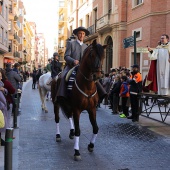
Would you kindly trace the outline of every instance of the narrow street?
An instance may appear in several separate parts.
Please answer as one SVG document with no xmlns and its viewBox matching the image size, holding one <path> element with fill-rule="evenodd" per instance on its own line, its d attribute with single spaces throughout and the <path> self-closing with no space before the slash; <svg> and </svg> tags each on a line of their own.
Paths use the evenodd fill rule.
<svg viewBox="0 0 170 170">
<path fill-rule="evenodd" d="M 60 129 L 62 140 L 60 143 L 56 143 L 55 140 L 56 127 L 54 119 L 53 106 L 51 101 L 47 101 L 48 113 L 44 113 L 41 109 L 41 107 L 38 89 L 32 89 L 31 86 L 32 81 L 30 79 L 25 85 L 22 95 L 21 106 L 21 115 L 19 116 L 18 129 L 14 129 L 14 134 L 16 138 L 13 142 L 13 170 L 52 170 L 56 169 L 61 170 L 125 170 L 170 170 L 170 142 L 169 138 L 162 136 L 150 131 L 145 127 L 140 126 L 140 124 L 135 124 L 127 119 L 122 119 L 117 115 L 111 115 L 111 110 L 104 106 L 98 109 L 97 116 L 99 131 L 96 141 L 94 151 L 93 153 L 88 153 L 87 146 L 91 137 L 92 131 L 91 125 L 86 111 L 82 112 L 80 122 L 81 133 L 80 142 L 80 153 L 83 161 L 76 162 L 73 158 L 74 152 L 73 145 L 74 147 L 74 140 L 69 139 L 69 123 L 61 113 Z"/>
</svg>

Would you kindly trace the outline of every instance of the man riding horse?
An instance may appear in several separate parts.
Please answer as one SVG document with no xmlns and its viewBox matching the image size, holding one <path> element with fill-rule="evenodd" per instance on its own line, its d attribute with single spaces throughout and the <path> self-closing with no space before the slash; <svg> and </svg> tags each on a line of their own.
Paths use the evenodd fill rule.
<svg viewBox="0 0 170 170">
<path fill-rule="evenodd" d="M 63 97 L 66 98 L 68 97 L 67 90 L 66 92 L 67 87 L 65 79 L 66 75 L 70 69 L 74 67 L 74 66 L 78 66 L 81 62 L 81 61 L 83 54 L 84 51 L 87 47 L 87 45 L 83 43 L 85 36 L 87 36 L 90 34 L 88 30 L 86 28 L 82 27 L 79 27 L 73 30 L 73 34 L 76 35 L 76 39 L 73 41 L 69 41 L 67 44 L 66 50 L 65 53 L 64 58 L 66 62 L 66 66 L 61 74 L 60 84 L 57 93 L 57 101 L 63 100 Z M 107 93 L 104 89 L 100 84 L 101 83 L 96 82 L 98 94 L 99 94 L 99 98 L 102 99 L 107 95 Z"/>
</svg>

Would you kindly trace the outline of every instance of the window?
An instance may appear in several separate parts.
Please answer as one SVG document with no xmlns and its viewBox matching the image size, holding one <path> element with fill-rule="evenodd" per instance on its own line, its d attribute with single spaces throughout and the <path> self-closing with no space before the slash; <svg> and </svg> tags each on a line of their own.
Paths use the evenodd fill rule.
<svg viewBox="0 0 170 170">
<path fill-rule="evenodd" d="M 82 18 L 79 22 L 79 26 L 83 26 L 83 21 Z"/>
<path fill-rule="evenodd" d="M 4 44 L 7 48 L 8 42 L 8 32 L 5 32 L 5 37 Z"/>
<path fill-rule="evenodd" d="M 64 7 L 64 2 L 65 1 L 61 0 L 59 2 L 59 7 Z"/>
<path fill-rule="evenodd" d="M 93 22 L 95 26 L 95 31 L 96 33 L 97 21 L 97 9 L 96 7 L 93 11 Z"/>
<path fill-rule="evenodd" d="M 7 18 L 6 13 L 7 15 L 6 11 L 7 13 L 7 7 L 6 6 L 4 7 L 3 16 L 5 20 Z"/>
<path fill-rule="evenodd" d="M 71 1 L 70 6 L 70 11 L 72 14 L 73 10 L 73 1 Z"/>
<path fill-rule="evenodd" d="M 112 7 L 112 0 L 108 0 L 108 13 L 111 13 Z"/>
<path fill-rule="evenodd" d="M 0 42 L 3 43 L 4 36 L 3 33 L 3 27 L 1 27 L 0 32 Z"/>
<path fill-rule="evenodd" d="M 143 3 L 144 0 L 133 0 L 132 4 L 133 6 L 131 7 L 135 8 L 134 7 L 139 5 Z"/>
<path fill-rule="evenodd" d="M 86 15 L 86 28 L 90 27 L 89 26 L 89 15 Z"/>
<path fill-rule="evenodd" d="M 8 31 L 12 31 L 12 23 L 10 19 L 8 22 Z"/>
</svg>

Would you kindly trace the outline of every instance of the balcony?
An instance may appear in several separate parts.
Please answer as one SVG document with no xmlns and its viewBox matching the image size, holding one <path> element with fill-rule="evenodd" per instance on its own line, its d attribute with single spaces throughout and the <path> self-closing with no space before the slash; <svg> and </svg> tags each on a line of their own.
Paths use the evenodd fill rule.
<svg viewBox="0 0 170 170">
<path fill-rule="evenodd" d="M 14 21 L 17 22 L 18 18 L 18 16 L 16 14 L 14 17 Z"/>
<path fill-rule="evenodd" d="M 91 36 L 93 34 L 96 33 L 96 24 L 93 25 L 87 28 L 90 33 Z"/>
<path fill-rule="evenodd" d="M 19 52 L 15 52 L 14 51 L 13 56 L 16 57 L 20 58 L 20 53 Z"/>
<path fill-rule="evenodd" d="M 20 43 L 20 39 L 17 34 L 14 34 L 14 40 L 18 42 L 17 43 L 21 44 Z"/>
<path fill-rule="evenodd" d="M 14 7 L 15 6 L 17 6 L 17 1 L 19 0 L 13 0 Z"/>
<path fill-rule="evenodd" d="M 64 51 L 64 47 L 59 47 L 58 50 L 59 53 L 63 53 Z"/>
<path fill-rule="evenodd" d="M 108 14 L 110 13 L 106 14 L 97 20 L 96 29 L 97 31 L 102 33 L 106 31 L 111 29 L 110 22 L 110 14 Z"/>
</svg>

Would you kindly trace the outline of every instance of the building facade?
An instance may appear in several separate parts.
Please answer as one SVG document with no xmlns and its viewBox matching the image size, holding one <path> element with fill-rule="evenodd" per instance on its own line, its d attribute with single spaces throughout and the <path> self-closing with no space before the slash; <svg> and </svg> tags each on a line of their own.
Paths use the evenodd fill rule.
<svg viewBox="0 0 170 170">
<path fill-rule="evenodd" d="M 67 12 L 67 1 L 65 0 L 60 0 L 58 3 L 59 6 L 58 11 L 58 17 L 59 15 L 58 24 L 58 51 L 60 58 L 60 62 L 63 63 L 63 67 L 65 64 L 64 57 L 64 53 L 66 48 L 66 44 L 68 36 L 67 33 L 68 33 L 67 26 L 67 17 L 68 19 Z"/>
<path fill-rule="evenodd" d="M 152 0 L 148 1 L 148 0 L 107 0 L 68 0 L 68 29 L 71 33 L 73 29 L 79 26 L 84 26 L 90 31 L 90 35 L 85 39 L 85 43 L 90 44 L 95 39 L 103 45 L 107 43 L 106 56 L 103 66 L 105 72 L 110 72 L 110 68 L 116 68 L 120 66 L 124 66 L 130 69 L 130 67 L 135 62 L 140 65 L 140 71 L 143 75 L 147 73 L 149 66 L 150 62 L 148 58 L 147 50 L 146 46 L 155 47 L 160 38 L 161 34 L 165 33 L 170 35 L 170 25 L 168 21 L 170 17 L 170 1 L 166 0 L 162 1 Z M 136 39 L 137 53 L 138 54 L 134 55 L 134 47 L 124 48 L 123 45 L 123 40 L 126 38 L 134 35 L 134 32 L 136 32 Z"/>
<path fill-rule="evenodd" d="M 6 63 L 10 63 L 13 64 L 17 62 L 21 64 L 21 69 L 26 70 L 31 72 L 33 68 L 34 67 L 38 68 L 39 61 L 44 66 L 46 63 L 46 59 L 44 58 L 48 58 L 48 57 L 47 53 L 43 58 L 41 62 L 39 60 L 39 53 L 43 54 L 42 53 L 42 48 L 40 48 L 40 53 L 38 50 L 39 37 L 37 36 L 36 25 L 34 22 L 28 22 L 25 17 L 26 13 L 26 10 L 22 1 L 23 0 L 3 0 L 3 4 L 2 5 L 0 4 L 0 37 L 0 68 L 5 68 Z M 48 50 L 44 46 L 43 50 L 44 49 L 43 53 L 45 54 Z M 43 41 L 45 42 L 45 37 Z"/>
<path fill-rule="evenodd" d="M 8 48 L 8 7 L 9 1 L 7 0 L 3 0 L 3 2 L 2 6 L 0 5 L 1 6 L 0 17 L 0 68 L 4 68 L 4 60 L 6 63 L 9 59 L 9 61 L 13 61 L 13 56 L 12 58 L 8 57 L 10 58 L 5 58 L 5 53 L 7 53 L 9 49 Z"/>
</svg>

